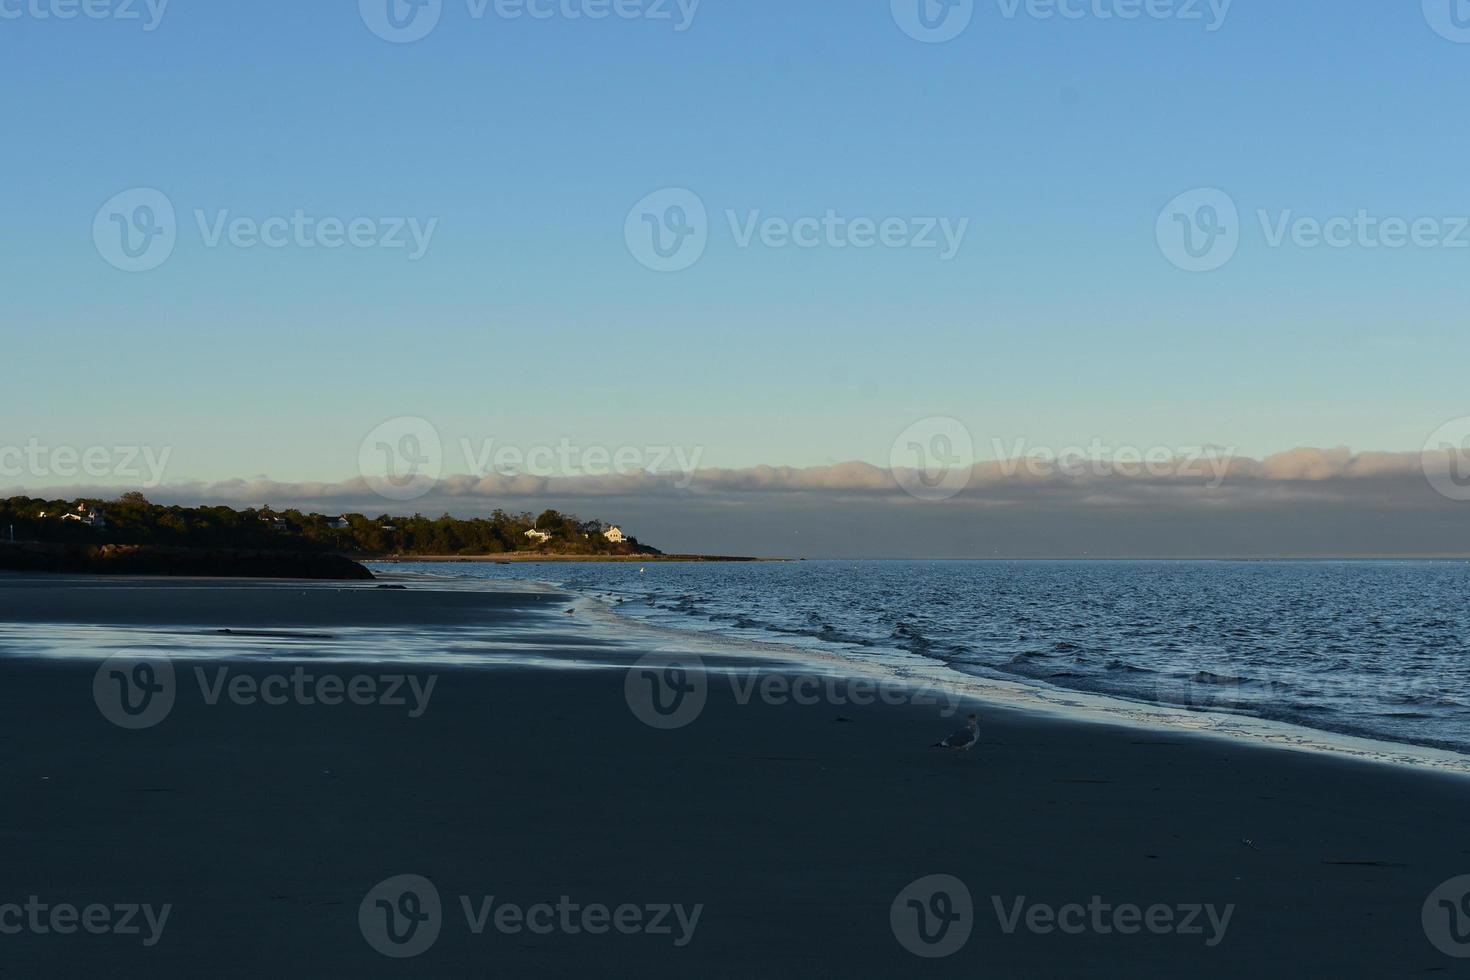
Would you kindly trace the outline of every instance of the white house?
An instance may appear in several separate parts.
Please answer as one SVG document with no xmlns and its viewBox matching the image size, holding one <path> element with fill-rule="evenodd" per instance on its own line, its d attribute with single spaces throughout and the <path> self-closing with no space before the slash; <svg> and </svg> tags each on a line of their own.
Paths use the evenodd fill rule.
<svg viewBox="0 0 1470 980">
<path fill-rule="evenodd" d="M 532 529 L 527 531 L 525 536 L 533 540 L 538 544 L 546 544 L 552 537 L 551 533 L 544 532 L 536 529 Z"/>
<path fill-rule="evenodd" d="M 619 544 L 623 543 L 627 540 L 621 528 L 614 526 L 604 532 L 604 536 L 610 543 Z"/>
<path fill-rule="evenodd" d="M 79 504 L 76 510 L 62 515 L 62 520 L 76 521 L 86 526 L 97 528 L 106 528 L 105 513 L 96 507 L 90 507 L 85 504 Z M 44 512 L 41 516 L 45 516 Z"/>
<path fill-rule="evenodd" d="M 339 530 L 344 530 L 350 528 L 350 523 L 345 516 L 339 516 L 328 520 L 327 525 L 330 529 Z"/>
</svg>

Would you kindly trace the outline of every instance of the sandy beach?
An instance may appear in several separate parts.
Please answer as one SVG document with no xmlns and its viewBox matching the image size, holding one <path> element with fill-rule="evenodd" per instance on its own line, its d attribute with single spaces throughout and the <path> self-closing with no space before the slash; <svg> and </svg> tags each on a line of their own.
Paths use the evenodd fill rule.
<svg viewBox="0 0 1470 980">
<path fill-rule="evenodd" d="M 0 577 L 0 773 L 7 805 L 0 826 L 0 976 L 557 977 L 605 976 L 1382 977 L 1453 975 L 1464 966 L 1435 947 L 1420 912 L 1440 883 L 1470 871 L 1464 828 L 1470 779 L 1166 732 L 1067 721 L 985 704 L 854 703 L 852 681 L 753 656 L 705 662 L 702 710 L 683 727 L 650 726 L 628 670 L 653 648 L 640 633 L 609 639 L 557 593 L 270 583 L 113 581 Z M 175 682 L 167 715 L 143 728 L 110 721 L 96 657 L 35 655 L 112 636 L 126 659 L 152 634 L 197 652 L 171 658 Z M 969 937 L 938 959 L 906 921 L 913 884 L 936 874 L 959 880 L 969 893 L 918 906 Z M 373 661 L 377 633 L 417 636 L 423 662 Z M 981 744 L 965 756 L 929 747 L 978 709 Z M 481 644 L 519 665 L 457 666 L 432 651 Z M 366 642 L 359 662 L 314 658 L 312 635 Z M 219 638 L 245 634 L 272 653 L 220 659 Z M 423 931 L 405 945 L 373 932 L 417 917 Z M 524 666 L 529 657 L 580 669 Z"/>
</svg>

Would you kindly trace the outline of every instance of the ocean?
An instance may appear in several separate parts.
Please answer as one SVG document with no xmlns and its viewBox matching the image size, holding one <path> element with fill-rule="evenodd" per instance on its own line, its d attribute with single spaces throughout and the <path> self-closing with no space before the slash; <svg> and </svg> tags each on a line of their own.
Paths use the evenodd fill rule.
<svg viewBox="0 0 1470 980">
<path fill-rule="evenodd" d="M 1243 715 L 1335 733 L 1470 753 L 1470 561 L 1307 561 L 1009 562 L 809 561 L 775 563 L 645 564 L 554 563 L 397 565 L 395 569 L 469 578 L 539 581 L 607 602 L 618 615 L 647 625 L 825 654 L 901 670 L 938 663 L 965 674 L 1204 712 Z"/>
</svg>

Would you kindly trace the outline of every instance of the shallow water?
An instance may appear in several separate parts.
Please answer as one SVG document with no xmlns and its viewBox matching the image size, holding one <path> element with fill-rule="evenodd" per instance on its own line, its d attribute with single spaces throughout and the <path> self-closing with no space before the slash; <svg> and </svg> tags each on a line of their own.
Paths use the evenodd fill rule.
<svg viewBox="0 0 1470 980">
<path fill-rule="evenodd" d="M 619 614 L 646 624 L 837 654 L 847 659 L 898 667 L 935 662 L 980 677 L 1014 680 L 1212 712 L 1247 715 L 1345 734 L 1470 752 L 1470 562 L 854 562 L 738 564 L 450 564 L 389 566 L 396 570 L 487 580 L 533 579 L 611 601 Z"/>
</svg>

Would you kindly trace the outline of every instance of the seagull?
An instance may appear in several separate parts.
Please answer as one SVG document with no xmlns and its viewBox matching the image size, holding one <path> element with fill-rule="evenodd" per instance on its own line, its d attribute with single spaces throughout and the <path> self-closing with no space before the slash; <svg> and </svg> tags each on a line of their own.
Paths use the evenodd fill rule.
<svg viewBox="0 0 1470 980">
<path fill-rule="evenodd" d="M 978 740 L 978 715 L 973 713 L 968 716 L 967 727 L 957 730 L 939 742 L 935 743 L 932 747 L 937 748 L 947 748 L 957 752 L 967 752 L 972 749 Z"/>
</svg>

